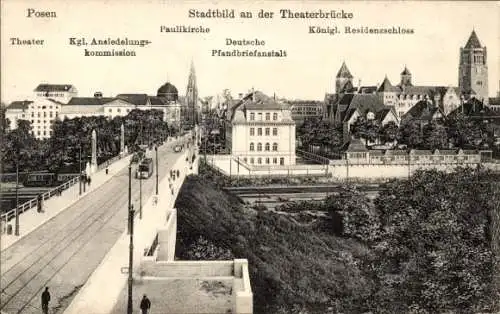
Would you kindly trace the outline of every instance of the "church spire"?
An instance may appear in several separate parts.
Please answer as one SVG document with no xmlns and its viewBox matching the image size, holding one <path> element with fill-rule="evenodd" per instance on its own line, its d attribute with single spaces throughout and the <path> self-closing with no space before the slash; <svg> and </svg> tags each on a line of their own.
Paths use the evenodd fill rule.
<svg viewBox="0 0 500 314">
<path fill-rule="evenodd" d="M 195 69 L 193 60 L 191 60 L 190 70 L 186 92 L 186 103 L 188 114 L 187 119 L 192 123 L 197 123 L 197 115 L 198 93 L 197 86 Z"/>
<path fill-rule="evenodd" d="M 474 48 L 480 48 L 482 47 L 479 40 L 477 35 L 474 29 L 473 29 L 469 38 L 465 46 L 465 48 L 469 48 L 467 49 Z"/>
</svg>

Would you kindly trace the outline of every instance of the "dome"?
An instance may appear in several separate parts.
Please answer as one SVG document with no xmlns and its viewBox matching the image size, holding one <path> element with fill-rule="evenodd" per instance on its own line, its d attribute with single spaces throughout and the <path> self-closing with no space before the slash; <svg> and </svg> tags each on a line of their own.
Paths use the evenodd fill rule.
<svg viewBox="0 0 500 314">
<path fill-rule="evenodd" d="M 158 89 L 157 94 L 158 97 L 164 97 L 168 99 L 170 101 L 177 101 L 178 99 L 178 91 L 176 87 L 172 84 L 168 82 L 167 82 Z"/>
</svg>

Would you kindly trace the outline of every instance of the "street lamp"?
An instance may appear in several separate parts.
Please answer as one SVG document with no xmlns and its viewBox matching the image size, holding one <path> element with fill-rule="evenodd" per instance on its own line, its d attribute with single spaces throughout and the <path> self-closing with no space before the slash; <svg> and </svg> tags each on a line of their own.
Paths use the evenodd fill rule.
<svg viewBox="0 0 500 314">
<path fill-rule="evenodd" d="M 19 155 L 17 156 L 16 165 L 16 200 L 15 219 L 15 235 L 18 236 L 19 236 L 20 229 L 19 222 L 19 207 L 18 202 L 19 204 L 18 198 L 19 178 L 19 170 L 18 166 L 19 162 Z"/>
<path fill-rule="evenodd" d="M 131 203 L 131 164 L 129 164 L 129 173 L 128 206 L 128 219 L 129 223 L 128 225 L 130 238 L 129 249 L 129 255 L 128 278 L 128 297 L 127 310 L 127 314 L 133 314 L 132 296 L 133 290 L 132 292 L 133 278 L 133 242 L 134 212 L 133 207 Z"/>
<path fill-rule="evenodd" d="M 79 195 L 83 194 L 82 193 L 82 167 L 81 162 L 82 164 L 81 155 L 82 155 L 81 148 L 81 144 L 80 142 L 79 149 Z"/>
<path fill-rule="evenodd" d="M 155 146 L 156 162 L 156 195 L 158 195 L 159 194 L 158 189 L 158 175 L 159 177 L 158 170 L 158 146 Z"/>
</svg>

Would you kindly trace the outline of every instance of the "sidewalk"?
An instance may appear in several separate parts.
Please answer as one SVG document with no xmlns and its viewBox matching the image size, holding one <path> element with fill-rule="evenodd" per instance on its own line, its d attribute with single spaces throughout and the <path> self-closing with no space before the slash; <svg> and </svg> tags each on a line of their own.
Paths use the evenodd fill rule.
<svg viewBox="0 0 500 314">
<path fill-rule="evenodd" d="M 64 313 L 69 314 L 85 314 L 89 313 L 98 314 L 112 313 L 116 303 L 127 282 L 128 272 L 129 241 L 130 237 L 125 231 L 90 277 Z M 174 205 L 178 193 L 185 177 L 191 172 L 185 159 L 188 153 L 184 152 L 177 160 L 174 166 L 170 165 L 170 169 L 175 168 L 180 170 L 180 175 L 183 179 L 177 179 L 171 182 L 167 174 L 159 183 L 159 196 L 152 195 L 143 208 L 143 219 L 139 220 L 137 215 L 134 221 L 133 269 L 135 274 L 144 256 L 144 249 L 149 248 L 157 234 L 157 229 L 165 225 L 168 216 Z M 133 302 L 134 313 L 138 313 L 138 305 L 142 295 L 134 295 Z M 174 193 L 172 194 L 168 184 L 172 183 Z"/>
<path fill-rule="evenodd" d="M 61 196 L 53 196 L 43 202 L 43 208 L 44 212 L 39 213 L 35 207 L 19 215 L 20 236 L 1 234 L 0 247 L 2 251 L 9 247 L 49 220 L 57 215 L 61 212 L 69 207 L 80 199 L 101 186 L 128 165 L 131 156 L 127 156 L 115 162 L 108 167 L 109 172 L 106 176 L 105 168 L 98 171 L 91 176 L 91 185 L 86 185 L 84 194 L 82 185 L 82 196 L 79 195 L 79 183 L 75 184 L 63 192 Z M 14 226 L 15 220 L 13 219 L 8 223 Z"/>
</svg>

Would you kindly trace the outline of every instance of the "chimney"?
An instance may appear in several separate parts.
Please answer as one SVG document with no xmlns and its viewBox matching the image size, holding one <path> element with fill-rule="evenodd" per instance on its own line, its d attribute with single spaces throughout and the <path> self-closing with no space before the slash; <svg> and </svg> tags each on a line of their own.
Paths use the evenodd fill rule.
<svg viewBox="0 0 500 314">
<path fill-rule="evenodd" d="M 94 97 L 99 99 L 102 98 L 102 92 L 95 92 L 94 95 Z"/>
</svg>

